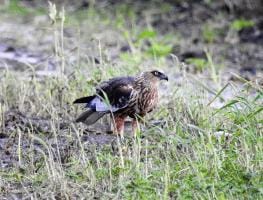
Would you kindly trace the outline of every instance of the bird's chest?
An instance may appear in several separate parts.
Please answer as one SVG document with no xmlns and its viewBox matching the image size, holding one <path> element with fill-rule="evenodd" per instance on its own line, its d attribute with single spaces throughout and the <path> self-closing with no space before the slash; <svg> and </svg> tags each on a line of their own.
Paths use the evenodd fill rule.
<svg viewBox="0 0 263 200">
<path fill-rule="evenodd" d="M 158 92 L 156 88 L 150 89 L 147 88 L 143 90 L 138 94 L 137 109 L 137 111 L 135 111 L 139 114 L 145 114 L 153 110 L 156 105 L 158 101 Z"/>
</svg>

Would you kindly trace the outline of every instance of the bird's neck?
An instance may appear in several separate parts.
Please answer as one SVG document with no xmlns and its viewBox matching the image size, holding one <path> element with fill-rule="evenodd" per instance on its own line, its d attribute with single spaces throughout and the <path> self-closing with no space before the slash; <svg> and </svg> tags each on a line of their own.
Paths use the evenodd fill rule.
<svg viewBox="0 0 263 200">
<path fill-rule="evenodd" d="M 149 91 L 154 90 L 156 90 L 158 86 L 158 84 L 159 83 L 148 80 L 141 76 L 140 76 L 136 78 L 135 81 L 134 87 L 137 91 L 141 91 L 142 89 L 146 90 L 144 89 L 148 89 Z"/>
</svg>

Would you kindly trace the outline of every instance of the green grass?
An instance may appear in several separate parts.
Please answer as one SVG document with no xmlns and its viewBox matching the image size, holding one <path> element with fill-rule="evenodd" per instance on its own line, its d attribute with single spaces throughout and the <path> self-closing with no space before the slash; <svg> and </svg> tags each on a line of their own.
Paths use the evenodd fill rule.
<svg viewBox="0 0 263 200">
<path fill-rule="evenodd" d="M 220 110 L 214 110 L 204 105 L 201 99 L 197 101 L 197 93 L 187 92 L 187 86 L 181 86 L 175 96 L 170 96 L 169 105 L 164 104 L 159 107 L 159 111 L 168 109 L 168 111 L 158 116 L 163 118 L 167 123 L 164 128 L 156 127 L 142 132 L 142 138 L 116 146 L 117 150 L 113 151 L 108 145 L 100 147 L 90 147 L 80 141 L 76 143 L 67 162 L 62 164 L 54 148 L 44 134 L 40 135 L 31 131 L 22 132 L 22 140 L 32 144 L 37 140 L 43 144 L 39 147 L 21 148 L 21 165 L 10 169 L 1 169 L 2 182 L 1 189 L 16 192 L 9 186 L 14 185 L 23 193 L 27 190 L 38 196 L 47 197 L 54 195 L 85 197 L 92 197 L 107 198 L 114 197 L 129 199 L 165 199 L 169 198 L 190 199 L 196 198 L 200 199 L 233 199 L 240 198 L 259 199 L 262 194 L 262 110 L 260 102 L 262 98 L 262 91 L 257 93 L 261 97 L 251 98 L 241 91 L 234 99 L 229 101 Z M 73 80 L 63 79 L 63 84 L 67 86 L 62 95 L 62 108 L 55 92 L 52 96 L 51 91 L 59 87 L 58 83 L 62 80 L 47 79 L 44 83 L 40 83 L 36 80 L 28 81 L 21 80 L 11 73 L 6 73 L 1 82 L 1 89 L 5 98 L 3 107 L 7 110 L 17 104 L 20 110 L 25 112 L 29 115 L 38 115 L 47 117 L 54 128 L 51 132 L 52 138 L 66 137 L 66 144 L 73 140 L 78 141 L 76 134 L 82 134 L 81 128 L 75 134 L 73 130 L 77 125 L 73 124 L 62 132 L 56 125 L 61 115 L 72 118 L 77 114 L 76 107 L 70 104 L 74 99 L 82 94 L 86 87 L 90 87 L 80 79 Z M 217 138 L 214 134 L 219 130 L 232 135 L 227 140 L 224 136 Z M 7 90 L 7 86 L 15 82 L 13 89 Z M 32 105 L 34 109 L 26 110 L 28 102 Z M 62 149 L 58 148 L 59 152 L 63 153 Z M 24 189 L 20 185 L 26 185 Z M 190 97 L 189 101 L 184 100 Z M 14 130 L 16 134 L 18 128 Z"/>
<path fill-rule="evenodd" d="M 96 48 L 100 52 L 102 63 L 95 66 L 92 61 L 77 60 L 73 64 L 69 62 L 69 55 L 78 57 L 76 51 L 68 55 L 62 44 L 64 37 L 60 30 L 63 25 L 60 21 L 52 25 L 52 31 L 56 32 L 54 38 L 54 44 L 61 73 L 56 78 L 48 77 L 43 80 L 35 76 L 34 68 L 25 72 L 18 73 L 6 70 L 1 75 L 0 83 L 1 113 L 5 112 L 15 107 L 28 116 L 44 118 L 48 120 L 50 129 L 46 132 L 33 130 L 30 126 L 26 128 L 18 126 L 8 132 L 14 150 L 11 152 L 14 166 L 0 169 L 0 197 L 7 197 L 11 194 L 36 199 L 42 198 L 75 199 L 180 199 L 261 199 L 263 194 L 263 184 L 262 161 L 263 157 L 262 122 L 263 117 L 262 106 L 263 90 L 254 83 L 246 82 L 239 90 L 232 85 L 231 89 L 237 91 L 232 99 L 225 101 L 223 107 L 216 109 L 207 105 L 208 90 L 186 74 L 179 88 L 173 81 L 174 72 L 168 67 L 160 64 L 165 63 L 163 57 L 167 56 L 171 50 L 169 44 L 165 43 L 165 39 L 153 30 L 137 26 L 132 30 L 127 29 L 130 37 L 122 36 L 119 40 L 127 39 L 134 46 L 134 52 L 122 53 L 119 62 L 113 64 L 103 57 L 103 49 L 98 42 Z M 165 90 L 161 93 L 162 97 L 160 104 L 156 111 L 148 117 L 147 121 L 158 120 L 165 122 L 163 126 L 153 126 L 143 130 L 137 139 L 126 137 L 124 141 L 115 140 L 102 145 L 93 145 L 82 141 L 85 127 L 73 122 L 76 115 L 81 112 L 81 108 L 71 104 L 73 100 L 83 95 L 92 93 L 96 84 L 101 81 L 117 75 L 132 75 L 154 66 L 159 66 L 168 74 L 171 81 Z M 207 64 L 214 65 L 210 55 L 207 63 L 197 60 L 191 61 L 202 69 Z M 152 44 L 149 49 L 144 49 L 144 45 L 136 40 L 151 40 Z M 217 99 L 228 85 L 214 93 L 213 101 Z M 208 69 L 212 78 L 216 75 L 212 66 Z M 63 130 L 58 126 L 63 122 L 69 123 Z M 122 30 L 128 28 L 118 23 Z M 217 136 L 217 132 L 222 132 L 223 136 Z M 25 79 L 29 72 L 34 74 Z M 150 67 L 141 64 L 151 63 Z M 5 120 L 1 114 L 1 123 Z M 82 54 L 86 55 L 84 51 L 79 50 Z M 129 37 L 136 39 L 131 41 Z"/>
<path fill-rule="evenodd" d="M 44 8 L 30 8 L 23 5 L 21 3 L 19 0 L 9 0 L 11 1 L 7 1 L 6 6 L 5 6 L 0 5 L 0 9 L 1 11 L 2 12 L 10 14 L 17 16 L 25 16 L 30 14 L 31 15 L 41 15 L 45 14 L 45 12 Z M 2 4 L 4 5 L 4 3 Z"/>
</svg>

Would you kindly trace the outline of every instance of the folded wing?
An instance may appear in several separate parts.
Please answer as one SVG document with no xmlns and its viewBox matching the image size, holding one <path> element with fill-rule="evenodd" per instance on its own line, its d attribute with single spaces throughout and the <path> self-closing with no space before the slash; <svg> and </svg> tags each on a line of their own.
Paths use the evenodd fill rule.
<svg viewBox="0 0 263 200">
<path fill-rule="evenodd" d="M 74 101 L 73 103 L 86 103 L 87 110 L 78 117 L 76 121 L 79 122 L 81 121 L 87 123 L 85 124 L 90 124 L 94 123 L 105 114 L 111 112 L 115 112 L 128 106 L 131 95 L 133 89 L 134 77 L 117 77 L 119 78 L 114 78 L 104 82 L 96 87 L 96 95 L 81 98 Z"/>
</svg>

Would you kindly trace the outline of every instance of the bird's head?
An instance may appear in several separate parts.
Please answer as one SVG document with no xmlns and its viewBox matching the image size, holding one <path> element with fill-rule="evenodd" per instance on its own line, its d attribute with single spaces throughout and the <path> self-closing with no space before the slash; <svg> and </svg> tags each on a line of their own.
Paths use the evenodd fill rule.
<svg viewBox="0 0 263 200">
<path fill-rule="evenodd" d="M 151 70 L 153 71 L 148 71 L 143 73 L 143 76 L 147 79 L 151 81 L 153 83 L 157 83 L 161 80 L 165 80 L 168 81 L 168 76 L 164 74 L 164 73 L 157 70 Z"/>
</svg>

